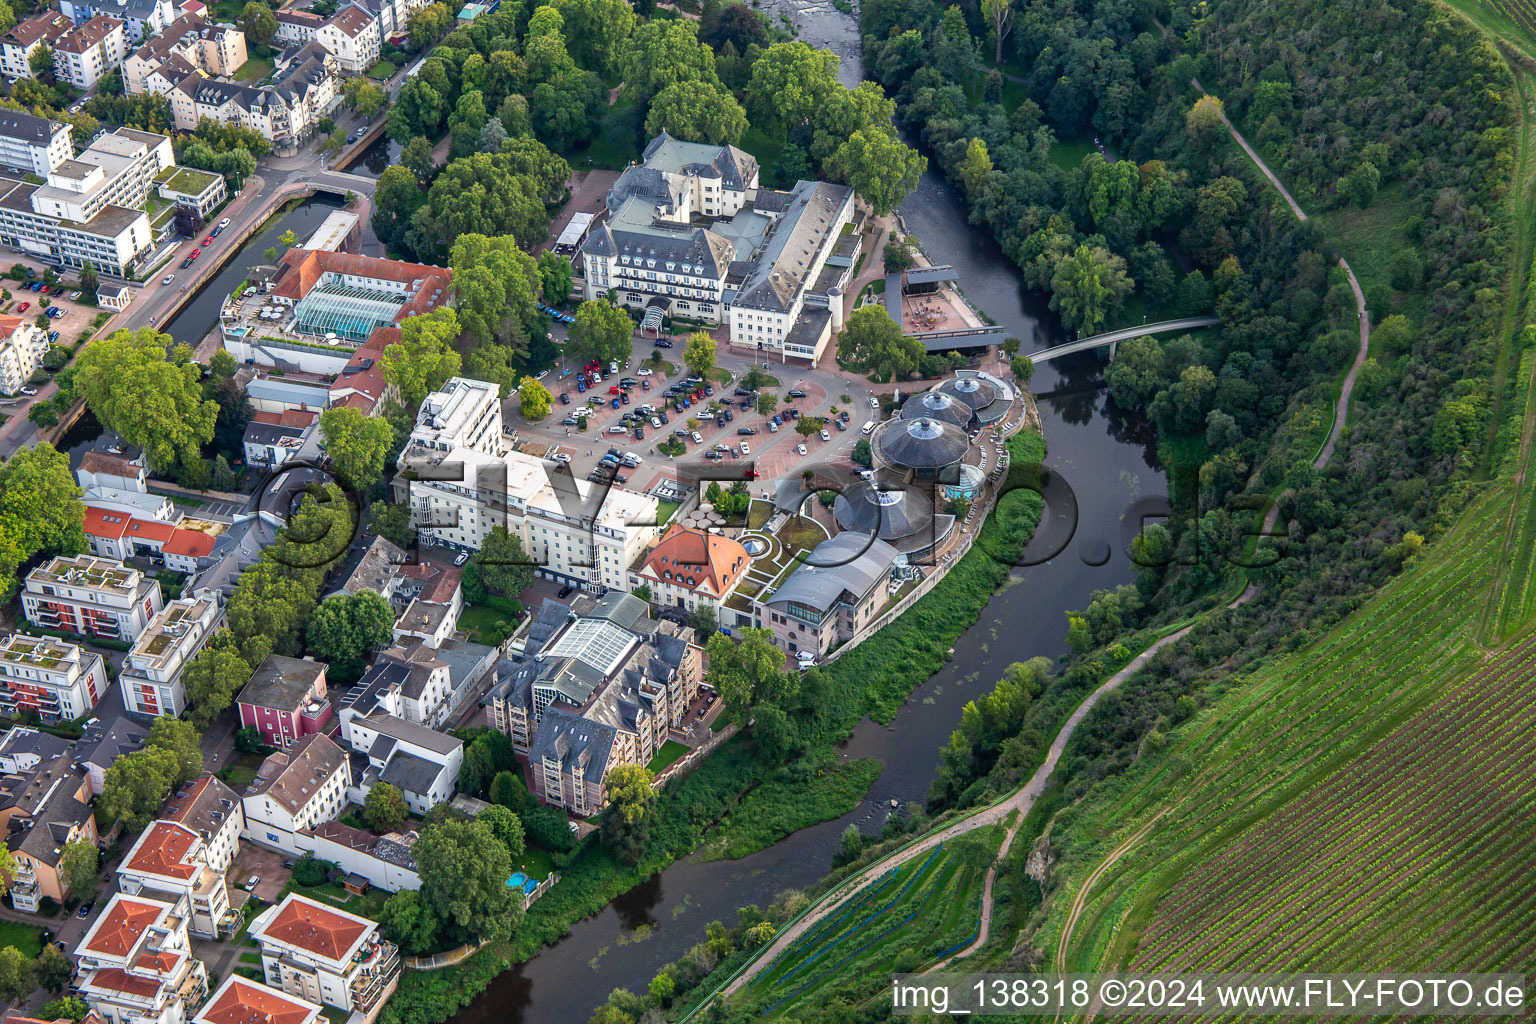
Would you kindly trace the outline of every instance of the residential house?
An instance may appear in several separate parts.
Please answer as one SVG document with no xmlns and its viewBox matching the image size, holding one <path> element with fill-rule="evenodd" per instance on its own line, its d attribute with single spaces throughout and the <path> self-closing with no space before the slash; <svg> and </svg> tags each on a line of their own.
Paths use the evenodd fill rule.
<svg viewBox="0 0 1536 1024">
<path fill-rule="evenodd" d="M 169 92 L 174 122 L 179 130 L 193 130 L 204 117 L 220 123 L 238 124 L 262 134 L 279 152 L 292 153 L 311 137 L 320 119 L 328 115 L 341 101 L 338 60 L 317 42 L 308 43 L 293 54 L 265 85 L 256 86 L 227 80 L 205 78 L 200 72 L 182 77 Z"/>
<path fill-rule="evenodd" d="M 357 803 L 363 803 L 369 790 L 379 781 L 398 787 L 412 813 L 424 814 L 436 804 L 449 801 L 454 794 L 463 757 L 463 742 L 457 738 L 405 719 L 379 712 L 364 715 L 352 709 L 343 709 L 343 739 L 351 749 L 366 758 L 366 763 L 349 796 Z"/>
<path fill-rule="evenodd" d="M 431 648 L 438 648 L 453 636 L 463 605 L 460 570 L 456 567 L 421 563 L 401 567 L 402 593 L 414 595 L 396 623 L 393 633 L 397 641 L 415 637 Z"/>
<path fill-rule="evenodd" d="M 353 408 L 369 416 L 378 415 L 384 400 L 398 398 L 398 388 L 384 380 L 382 355 L 386 347 L 399 342 L 401 335 L 398 326 L 377 327 L 361 347 L 355 351 L 330 387 L 329 400 L 331 406 Z"/>
<path fill-rule="evenodd" d="M 208 992 L 207 975 L 203 962 L 193 956 L 188 935 L 189 909 L 185 897 L 167 901 L 117 892 L 89 928 L 75 949 L 78 995 L 108 1024 L 185 1024 Z"/>
<path fill-rule="evenodd" d="M 207 774 L 184 785 L 169 798 L 161 812 L 161 820 L 177 823 L 192 829 L 202 838 L 209 867 L 218 872 L 226 872 L 238 853 L 240 836 L 244 829 L 243 811 L 239 795 L 216 776 Z"/>
<path fill-rule="evenodd" d="M 290 995 L 232 973 L 198 1012 L 192 1024 L 316 1024 L 323 1011 L 321 1005 Z"/>
<path fill-rule="evenodd" d="M 208 847 L 197 831 L 180 823 L 162 820 L 153 823 L 143 831 L 117 870 L 119 891 L 127 894 L 187 905 L 188 911 L 187 927 L 192 934 L 206 939 L 234 933 L 241 921 L 231 907 L 224 873 L 210 863 Z"/>
<path fill-rule="evenodd" d="M 54 63 L 57 77 L 78 89 L 89 91 L 106 74 L 116 71 L 121 65 L 128 49 L 126 23 L 117 18 L 106 15 L 98 15 L 60 36 L 54 45 Z"/>
<path fill-rule="evenodd" d="M 411 847 L 419 837 L 416 832 L 392 833 L 380 837 L 333 820 L 300 833 L 297 841 L 302 850 L 312 853 L 316 858 L 332 862 L 349 875 L 366 880 L 371 886 L 393 892 L 409 889 L 418 891 L 421 883 L 417 865 L 411 854 Z"/>
<path fill-rule="evenodd" d="M 145 93 L 166 94 L 187 74 L 200 72 L 215 78 L 231 78 L 248 59 L 244 32 L 232 25 L 211 25 L 200 16 L 184 15 L 168 26 L 163 33 L 147 41 L 123 61 L 124 90 L 131 96 Z M 173 59 L 185 65 L 163 71 L 157 81 L 151 81 L 152 75 Z"/>
<path fill-rule="evenodd" d="M 206 172 L 184 167 L 176 167 L 163 170 L 156 178 L 157 192 L 161 198 L 169 200 L 179 206 L 195 210 L 199 218 L 204 220 L 212 214 L 216 208 L 228 198 L 228 191 L 224 175 Z"/>
<path fill-rule="evenodd" d="M 286 747 L 310 734 L 334 732 L 332 708 L 328 700 L 325 680 L 327 665 L 310 659 L 297 659 L 270 654 L 256 670 L 237 698 L 241 726 L 258 728 L 264 742 L 271 746 Z"/>
<path fill-rule="evenodd" d="M 339 68 L 344 74 L 361 75 L 379 61 L 383 39 L 379 18 L 359 3 L 350 2 L 342 5 L 314 34 L 315 39 L 336 57 Z"/>
<path fill-rule="evenodd" d="M 71 126 L 20 111 L 6 109 L 0 112 L 0 167 L 18 173 L 45 176 L 72 157 Z"/>
<path fill-rule="evenodd" d="M 40 627 L 117 641 L 133 641 L 142 634 L 164 606 L 158 581 L 116 560 L 82 555 L 52 558 L 28 573 L 21 603 L 28 621 Z"/>
<path fill-rule="evenodd" d="M 108 682 L 102 657 L 79 646 L 49 637 L 34 637 L 24 633 L 14 633 L 0 641 L 0 715 L 13 718 L 22 712 L 31 712 L 44 721 L 55 722 L 84 717 L 107 690 Z"/>
<path fill-rule="evenodd" d="M 92 797 L 99 796 L 103 790 L 105 773 L 118 758 L 141 748 L 147 740 L 148 729 L 125 717 L 115 717 L 104 723 L 100 721 L 87 726 L 82 738 L 76 742 L 75 755 L 76 764 L 86 772 Z"/>
<path fill-rule="evenodd" d="M 353 1012 L 355 1024 L 371 1024 L 399 983 L 400 964 L 399 949 L 381 935 L 376 922 L 292 892 L 278 904 L 266 909 L 252 921 L 248 933 L 259 944 L 264 975 L 269 986 L 301 998 Z"/>
<path fill-rule="evenodd" d="M 335 819 L 346 805 L 348 788 L 352 785 L 351 765 L 346 754 L 329 736 L 312 734 L 303 737 L 286 750 L 274 753 L 263 762 L 256 781 L 247 791 L 242 800 L 245 822 L 244 837 L 256 843 L 298 856 L 301 852 L 297 839 L 299 833 Z"/>
<path fill-rule="evenodd" d="M 136 46 L 148 37 L 159 35 L 178 18 L 178 12 L 172 0 L 59 0 L 59 10 L 78 24 L 84 24 L 102 13 L 125 21 L 128 42 Z"/>
<path fill-rule="evenodd" d="M 49 345 L 46 332 L 35 324 L 17 316 L 0 315 L 0 394 L 15 395 L 27 386 L 32 375 L 40 369 Z"/>
<path fill-rule="evenodd" d="M 145 715 L 179 717 L 186 709 L 185 689 L 181 677 L 185 668 L 202 649 L 224 621 L 224 611 L 212 595 L 173 600 L 159 612 L 136 641 L 122 665 L 119 682 L 126 710 Z"/>
<path fill-rule="evenodd" d="M 647 553 L 638 571 L 631 575 L 630 590 L 643 584 L 650 588 L 652 603 L 665 608 L 674 608 L 694 612 L 702 608 L 717 612 L 744 578 L 751 563 L 751 556 L 738 540 L 719 533 L 672 524 L 654 549 Z"/>
<path fill-rule="evenodd" d="M 309 460 L 318 461 L 322 456 L 319 446 L 318 413 L 304 411 L 289 410 L 281 412 L 256 412 L 248 424 L 243 439 L 246 461 L 253 467 L 276 469 L 289 462 Z"/>
<path fill-rule="evenodd" d="M 70 762 L 69 751 L 52 751 L 32 768 L 13 775 L 9 773 L 0 782 L 0 815 L 9 831 L 5 842 L 16 867 L 10 889 L 13 908 L 26 913 L 38 913 L 45 898 L 62 904 L 71 891 L 63 865 L 64 852 L 69 843 L 97 843 L 96 823 L 89 802 L 92 796 L 87 777 Z"/>
<path fill-rule="evenodd" d="M 384 597 L 397 607 L 403 605 L 396 592 L 403 579 L 398 572 L 408 559 L 406 552 L 381 535 L 376 535 L 360 557 L 355 568 L 331 593 L 352 596 L 366 591 L 376 593 Z"/>
</svg>

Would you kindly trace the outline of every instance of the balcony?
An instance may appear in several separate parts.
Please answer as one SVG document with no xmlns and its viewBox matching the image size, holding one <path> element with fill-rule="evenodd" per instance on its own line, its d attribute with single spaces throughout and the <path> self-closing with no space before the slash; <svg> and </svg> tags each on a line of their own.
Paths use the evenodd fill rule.
<svg viewBox="0 0 1536 1024">
<path fill-rule="evenodd" d="M 352 995 L 353 1009 L 364 1014 L 370 1013 L 378 1004 L 384 993 L 399 974 L 400 964 L 398 949 L 392 942 L 375 942 L 362 950 L 354 959 L 354 963 L 362 966 L 349 986 Z"/>
</svg>

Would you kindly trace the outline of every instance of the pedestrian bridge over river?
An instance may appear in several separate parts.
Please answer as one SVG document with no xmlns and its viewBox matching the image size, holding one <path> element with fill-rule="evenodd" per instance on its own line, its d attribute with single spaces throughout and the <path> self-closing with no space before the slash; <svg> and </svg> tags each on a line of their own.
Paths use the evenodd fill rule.
<svg viewBox="0 0 1536 1024">
<path fill-rule="evenodd" d="M 1026 354 L 1036 364 L 1056 358 L 1106 346 L 1115 346 L 1118 342 L 1146 335 L 1198 329 L 1219 324 L 1221 318 L 1214 316 L 1203 316 L 1186 318 L 1112 331 Z"/>
</svg>

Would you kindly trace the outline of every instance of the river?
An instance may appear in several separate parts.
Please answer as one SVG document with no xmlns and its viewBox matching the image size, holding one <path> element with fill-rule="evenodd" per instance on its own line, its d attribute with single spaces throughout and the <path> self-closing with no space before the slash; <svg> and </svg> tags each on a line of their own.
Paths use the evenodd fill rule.
<svg viewBox="0 0 1536 1024">
<path fill-rule="evenodd" d="M 161 329 L 172 336 L 176 342 L 184 342 L 196 348 L 205 336 L 217 326 L 219 312 L 225 300 L 246 277 L 251 267 L 265 262 L 262 255 L 268 247 L 281 247 L 277 239 L 290 228 L 301 240 L 308 238 L 333 210 L 340 209 L 344 205 L 340 197 L 320 194 L 307 199 L 289 202 L 271 216 L 221 267 Z"/>
<path fill-rule="evenodd" d="M 1101 355 L 1088 353 L 1041 365 L 1034 379 L 1054 479 L 1069 483 L 1078 503 L 1076 530 L 1060 516 L 1048 515 L 1036 538 L 1070 536 L 1070 544 L 1048 563 L 1014 570 L 1012 583 L 992 599 L 977 624 L 958 641 L 954 660 L 918 688 L 889 728 L 864 720 L 844 748 L 843 757 L 879 757 L 886 767 L 864 803 L 845 818 L 800 831 L 768 849 L 738 861 L 680 861 L 576 926 L 564 940 L 494 981 L 487 992 L 454 1018 L 454 1024 L 515 1024 L 519 1022 L 582 1022 L 615 986 L 643 992 L 654 972 L 702 939 L 708 921 L 733 921 L 735 908 L 747 904 L 767 905 L 785 888 L 808 886 L 827 873 L 840 834 L 850 821 L 876 832 L 890 801 L 922 801 L 934 774 L 939 749 L 958 722 L 963 703 L 990 690 L 1006 664 L 1036 656 L 1055 657 L 1065 649 L 1065 611 L 1085 607 L 1094 591 L 1129 582 L 1134 574 L 1121 541 L 1123 514 L 1136 501 L 1166 495 L 1165 482 L 1150 445 L 1150 430 L 1113 410 L 1100 381 Z M 969 227 L 960 199 L 932 173 L 902 207 L 903 220 L 935 261 L 955 265 L 967 297 L 1023 342 L 1025 352 L 1061 339 L 1042 300 L 1023 291 L 1017 271 L 989 237 Z"/>
</svg>

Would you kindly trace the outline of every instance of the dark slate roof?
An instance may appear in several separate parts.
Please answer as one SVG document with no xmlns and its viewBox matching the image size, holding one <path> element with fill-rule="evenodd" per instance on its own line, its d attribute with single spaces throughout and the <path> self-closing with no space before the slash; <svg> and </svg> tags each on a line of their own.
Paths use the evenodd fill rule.
<svg viewBox="0 0 1536 1024">
<path fill-rule="evenodd" d="M 88 730 L 76 744 L 76 756 L 80 763 L 107 769 L 117 758 L 143 747 L 148 735 L 148 730 L 125 718 L 116 718 L 107 727 L 99 723 Z"/>
<path fill-rule="evenodd" d="M 903 403 L 899 415 L 903 419 L 933 418 L 966 429 L 972 425 L 973 409 L 954 395 L 941 391 L 931 391 L 912 395 Z"/>
<path fill-rule="evenodd" d="M 846 488 L 835 500 L 834 512 L 838 525 L 842 530 L 891 542 L 933 528 L 933 507 L 926 495 L 914 488 L 878 489 L 872 481 L 860 481 Z"/>
<path fill-rule="evenodd" d="M 20 111 L 0 108 L 0 135 L 34 144 L 47 145 L 53 136 L 57 122 Z"/>
<path fill-rule="evenodd" d="M 78 788 L 79 778 L 67 779 L 56 787 L 30 820 L 13 819 L 13 827 L 20 825 L 20 830 L 13 830 L 6 843 L 10 851 L 28 853 L 33 859 L 53 867 L 58 866 L 71 829 L 86 822 L 93 814 L 91 807 L 75 798 L 74 793 Z"/>
<path fill-rule="evenodd" d="M 992 402 L 997 395 L 991 385 L 976 377 L 964 377 L 943 381 L 934 391 L 951 395 L 974 409 L 982 409 Z"/>
<path fill-rule="evenodd" d="M 743 284 L 733 306 L 782 312 L 792 308 L 795 298 L 810 282 L 807 278 L 819 252 L 835 243 L 838 227 L 838 213 L 851 199 L 852 191 L 846 186 L 822 182 L 801 181 L 794 187 L 792 201 L 777 221 L 761 254 L 756 258 L 754 270 Z"/>
<path fill-rule="evenodd" d="M 927 470 L 939 469 L 961 460 L 970 445 L 968 434 L 959 427 L 934 419 L 924 417 L 917 419 L 903 419 L 891 422 L 882 428 L 876 439 L 878 449 L 887 461 L 912 469 Z"/>
<path fill-rule="evenodd" d="M 327 668 L 325 663 L 276 655 L 268 655 L 239 694 L 236 702 L 286 711 L 295 711 L 308 699 L 317 681 Z"/>
<path fill-rule="evenodd" d="M 618 732 L 613 726 L 583 718 L 576 714 L 551 706 L 545 712 L 529 754 L 530 764 L 549 758 L 555 760 L 563 772 L 591 782 L 601 782 Z"/>
<path fill-rule="evenodd" d="M 625 629 L 633 631 L 637 622 L 646 617 L 648 610 L 647 603 L 630 594 L 618 591 L 610 591 L 601 598 L 584 617 L 605 619 Z"/>
<path fill-rule="evenodd" d="M 446 766 L 406 752 L 396 752 L 379 776 L 380 781 L 393 785 L 405 792 L 420 795 L 426 795 Z"/>
<path fill-rule="evenodd" d="M 642 156 L 646 165 L 663 170 L 682 171 L 708 177 L 719 177 L 723 188 L 735 191 L 744 191 L 758 171 L 757 159 L 744 151 L 732 145 L 715 146 L 679 140 L 664 131 L 646 144 Z"/>
<path fill-rule="evenodd" d="M 456 738 L 410 721 L 381 713 L 374 713 L 360 720 L 365 726 L 384 735 L 390 736 L 401 742 L 410 743 L 443 755 L 447 755 L 462 747 L 462 741 Z"/>
</svg>

